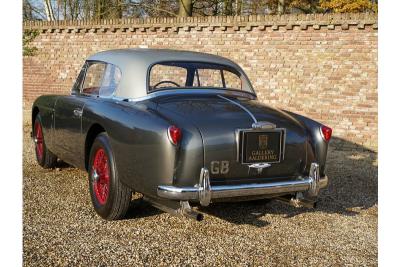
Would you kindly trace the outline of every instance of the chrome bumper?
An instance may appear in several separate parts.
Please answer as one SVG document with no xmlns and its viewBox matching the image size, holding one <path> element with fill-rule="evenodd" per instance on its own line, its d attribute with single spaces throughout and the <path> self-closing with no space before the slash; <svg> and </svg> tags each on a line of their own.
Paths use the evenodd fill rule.
<svg viewBox="0 0 400 267">
<path fill-rule="evenodd" d="M 299 179 L 295 180 L 256 184 L 224 185 L 211 186 L 209 175 L 209 171 L 205 168 L 201 169 L 199 185 L 192 187 L 178 187 L 166 185 L 160 185 L 157 189 L 157 193 L 159 197 L 174 200 L 188 201 L 189 200 L 198 200 L 202 206 L 208 206 L 212 199 L 226 198 L 246 196 L 283 194 L 290 193 L 304 192 L 309 197 L 316 197 L 318 194 L 320 189 L 327 187 L 328 183 L 328 176 L 320 177 L 319 170 L 319 165 L 316 163 L 312 163 L 310 169 L 310 175 Z"/>
</svg>

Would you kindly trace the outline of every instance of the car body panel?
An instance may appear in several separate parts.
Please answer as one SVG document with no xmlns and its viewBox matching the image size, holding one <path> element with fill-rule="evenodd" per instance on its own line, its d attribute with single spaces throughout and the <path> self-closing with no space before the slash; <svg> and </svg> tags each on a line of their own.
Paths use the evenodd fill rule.
<svg viewBox="0 0 400 267">
<path fill-rule="evenodd" d="M 253 91 L 219 90 L 212 88 L 204 90 L 186 89 L 147 92 L 148 67 L 161 60 L 184 60 L 192 58 L 196 60 L 226 64 L 237 69 L 245 75 L 242 69 L 230 60 L 211 55 L 187 52 L 181 53 L 164 50 L 157 52 L 153 50 L 115 50 L 99 53 L 90 57 L 87 61 L 102 61 L 114 64 L 121 69 L 123 78 L 120 85 L 112 97 L 89 96 L 81 93 L 79 87 L 80 81 L 85 79 L 86 62 L 69 96 L 57 96 L 51 95 L 41 96 L 33 103 L 33 118 L 38 111 L 41 116 L 47 148 L 61 159 L 74 166 L 86 170 L 90 149 L 90 139 L 92 130 L 102 128 L 108 135 L 115 160 L 119 179 L 127 186 L 150 197 L 157 199 L 157 189 L 158 185 L 195 186 L 199 184 L 199 176 L 203 168 L 211 170 L 211 184 L 264 183 L 270 181 L 293 179 L 307 174 L 313 161 L 321 166 L 320 172 L 324 173 L 328 143 L 324 140 L 320 131 L 321 124 L 298 114 L 277 109 L 259 102 Z M 284 131 L 283 157 L 280 163 L 274 163 L 260 171 L 238 161 L 238 131 L 251 128 L 255 122 L 267 122 Z M 173 145 L 168 138 L 168 128 L 172 124 L 182 129 L 182 139 L 178 145 Z M 217 164 L 226 164 L 230 166 L 225 172 L 213 172 Z"/>
<path fill-rule="evenodd" d="M 289 115 L 267 106 L 259 104 L 253 100 L 231 98 L 235 101 L 247 107 L 250 112 L 253 113 L 258 121 L 267 121 L 275 124 L 278 128 L 282 128 L 286 129 L 286 136 L 285 159 L 279 164 L 274 164 L 269 168 L 260 173 L 249 170 L 248 166 L 237 162 L 237 155 L 236 130 L 241 129 L 248 129 L 252 127 L 253 120 L 246 111 L 228 101 L 213 94 L 206 96 L 201 96 L 194 94 L 188 96 L 180 96 L 170 97 L 163 99 L 157 101 L 161 109 L 166 109 L 180 117 L 185 117 L 192 120 L 193 124 L 198 128 L 201 133 L 203 140 L 205 154 L 204 156 L 205 166 L 211 170 L 211 176 L 215 181 L 220 180 L 258 177 L 284 177 L 301 175 L 304 170 L 306 159 L 306 146 L 305 129 L 301 124 Z M 228 173 L 212 173 L 211 163 L 216 161 L 228 161 L 230 170 Z"/>
</svg>

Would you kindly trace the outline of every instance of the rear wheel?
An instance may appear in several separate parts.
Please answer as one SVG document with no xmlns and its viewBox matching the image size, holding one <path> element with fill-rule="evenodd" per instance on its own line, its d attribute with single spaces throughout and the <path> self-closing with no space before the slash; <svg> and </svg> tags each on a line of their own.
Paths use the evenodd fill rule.
<svg viewBox="0 0 400 267">
<path fill-rule="evenodd" d="M 95 210 L 102 218 L 109 220 L 114 220 L 123 218 L 128 210 L 131 199 L 132 193 L 130 189 L 120 182 L 116 168 L 115 163 L 108 136 L 106 133 L 101 133 L 96 138 L 91 148 L 89 160 L 89 169 L 88 167 L 90 193 L 92 202 Z"/>
<path fill-rule="evenodd" d="M 40 116 L 39 113 L 36 117 L 34 124 L 34 129 L 33 138 L 35 145 L 35 151 L 36 157 L 38 164 L 44 168 L 54 168 L 57 161 L 57 157 L 50 151 L 47 149 L 43 133 L 43 129 Z"/>
</svg>

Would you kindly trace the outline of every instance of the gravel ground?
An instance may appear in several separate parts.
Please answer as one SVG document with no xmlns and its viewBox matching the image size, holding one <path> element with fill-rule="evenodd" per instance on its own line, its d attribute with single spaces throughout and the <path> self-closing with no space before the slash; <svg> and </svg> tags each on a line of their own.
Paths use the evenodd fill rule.
<svg viewBox="0 0 400 267">
<path fill-rule="evenodd" d="M 44 170 L 35 163 L 33 146 L 29 137 L 30 127 L 24 126 L 23 177 L 23 257 L 25 266 L 131 266 L 144 265 L 153 266 L 188 265 L 269 266 L 273 265 L 320 266 L 342 265 L 363 266 L 377 265 L 377 223 L 378 219 L 377 194 L 377 155 L 372 152 L 362 152 L 330 150 L 328 161 L 328 174 L 330 178 L 330 186 L 323 192 L 317 209 L 294 208 L 277 201 L 263 202 L 214 204 L 201 210 L 205 215 L 205 220 L 201 222 L 175 217 L 157 210 L 135 195 L 127 219 L 113 222 L 105 221 L 96 215 L 92 208 L 88 191 L 87 176 L 85 172 L 60 164 L 56 170 Z"/>
</svg>

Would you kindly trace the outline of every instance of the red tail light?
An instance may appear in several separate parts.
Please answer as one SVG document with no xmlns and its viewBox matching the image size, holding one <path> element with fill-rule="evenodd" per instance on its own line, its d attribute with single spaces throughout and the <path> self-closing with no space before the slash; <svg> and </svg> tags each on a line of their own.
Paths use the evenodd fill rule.
<svg viewBox="0 0 400 267">
<path fill-rule="evenodd" d="M 325 140 L 328 141 L 331 139 L 332 133 L 332 129 L 326 126 L 322 126 L 321 129 L 322 134 Z"/>
<path fill-rule="evenodd" d="M 181 129 L 177 127 L 174 125 L 173 125 L 168 128 L 168 136 L 172 144 L 177 145 L 178 145 L 180 141 L 182 136 Z"/>
</svg>

